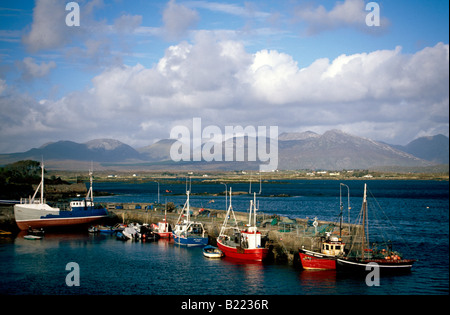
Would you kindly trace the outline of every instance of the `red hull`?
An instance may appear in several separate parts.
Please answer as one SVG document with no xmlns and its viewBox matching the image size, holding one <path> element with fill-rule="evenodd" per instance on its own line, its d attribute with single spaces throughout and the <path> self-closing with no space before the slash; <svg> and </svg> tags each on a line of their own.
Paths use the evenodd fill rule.
<svg viewBox="0 0 450 315">
<path fill-rule="evenodd" d="M 219 248 L 224 254 L 227 257 L 235 258 L 235 259 L 255 261 L 261 261 L 266 257 L 268 253 L 268 249 L 267 248 L 245 249 L 233 247 L 230 247 L 223 244 L 219 241 L 217 241 L 217 244 Z"/>
<path fill-rule="evenodd" d="M 160 237 L 161 238 L 170 238 L 172 233 L 173 232 L 156 232 L 156 235 L 157 233 Z"/>
<path fill-rule="evenodd" d="M 334 258 L 329 258 L 320 254 L 316 256 L 307 254 L 308 253 L 302 252 L 300 251 L 299 253 L 302 266 L 305 269 L 327 270 L 335 270 L 336 268 L 336 259 Z M 319 257 L 319 255 L 321 256 L 323 257 Z"/>
<path fill-rule="evenodd" d="M 29 220 L 16 222 L 20 230 L 26 230 L 30 227 L 34 229 L 36 228 L 57 227 L 68 226 L 88 224 L 95 222 L 105 217 L 106 216 L 94 216 L 90 217 L 71 218 L 57 219 L 51 219 L 33 220 Z"/>
</svg>

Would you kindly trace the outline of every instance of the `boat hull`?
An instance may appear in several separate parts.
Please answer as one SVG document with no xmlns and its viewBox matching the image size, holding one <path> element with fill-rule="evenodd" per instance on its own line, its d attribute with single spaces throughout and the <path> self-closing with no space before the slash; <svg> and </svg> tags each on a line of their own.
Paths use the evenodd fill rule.
<svg viewBox="0 0 450 315">
<path fill-rule="evenodd" d="M 184 235 L 178 236 L 177 234 L 173 233 L 172 235 L 175 243 L 177 244 L 191 247 L 192 246 L 206 246 L 208 243 L 208 237 L 194 236 L 185 237 Z"/>
<path fill-rule="evenodd" d="M 223 252 L 216 247 L 214 247 L 209 245 L 203 248 L 203 255 L 208 258 L 217 259 L 221 258 L 224 256 Z"/>
<path fill-rule="evenodd" d="M 337 266 L 337 270 L 347 272 L 357 272 L 362 273 L 373 270 L 372 266 L 369 264 L 372 263 L 373 265 L 377 264 L 379 268 L 381 274 L 396 274 L 407 273 L 411 272 L 412 267 L 415 261 L 416 260 L 408 259 L 395 260 L 389 259 L 390 260 L 376 259 L 357 260 L 355 259 L 340 259 L 340 258 L 336 260 Z"/>
<path fill-rule="evenodd" d="M 172 234 L 172 232 L 154 232 L 159 235 L 160 238 L 170 238 Z"/>
<path fill-rule="evenodd" d="M 303 269 L 312 270 L 336 270 L 336 258 L 326 255 L 301 249 L 300 248 L 299 253 L 300 259 Z"/>
<path fill-rule="evenodd" d="M 52 208 L 46 204 L 40 205 L 24 205 L 18 204 L 14 206 L 14 211 L 16 223 L 19 229 L 23 230 L 39 228 L 59 227 L 79 225 L 90 224 L 98 221 L 107 216 L 106 212 L 103 213 L 97 209 L 90 211 L 83 212 L 75 211 L 61 211 L 57 208 Z"/>
<path fill-rule="evenodd" d="M 240 247 L 232 247 L 224 244 L 218 239 L 217 244 L 219 249 L 224 253 L 225 257 L 228 257 L 237 259 L 242 260 L 257 261 L 261 261 L 266 258 L 269 250 L 265 248 L 245 249 Z"/>
</svg>

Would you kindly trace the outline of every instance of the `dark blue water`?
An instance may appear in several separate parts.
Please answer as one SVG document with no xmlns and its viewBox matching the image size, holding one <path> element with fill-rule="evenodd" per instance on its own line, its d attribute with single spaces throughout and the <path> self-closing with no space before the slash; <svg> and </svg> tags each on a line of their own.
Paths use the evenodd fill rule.
<svg viewBox="0 0 450 315">
<path fill-rule="evenodd" d="M 86 232 L 56 233 L 47 233 L 43 240 L 35 241 L 24 240 L 22 234 L 13 239 L 0 239 L 0 294 L 104 294 L 201 295 L 205 294 L 226 295 L 265 295 L 342 294 L 346 295 L 387 294 L 411 295 L 436 294 L 449 294 L 449 183 L 434 181 L 368 181 L 369 189 L 396 228 L 399 236 L 393 239 L 404 254 L 418 259 L 409 275 L 381 278 L 379 286 L 367 286 L 364 278 L 343 276 L 333 271 L 302 271 L 291 265 L 244 263 L 227 259 L 211 260 L 204 258 L 199 248 L 185 248 L 163 240 L 154 243 L 122 242 L 110 236 L 90 235 Z M 293 218 L 316 217 L 320 220 L 335 220 L 339 211 L 339 181 L 303 181 L 299 180 L 263 184 L 259 202 L 260 211 L 279 214 Z M 141 202 L 151 202 L 157 200 L 157 183 L 132 184 L 116 183 L 96 183 L 95 189 L 118 194 L 110 197 L 98 197 L 96 201 Z M 185 184 L 160 186 L 160 200 L 183 204 L 185 200 Z M 347 181 L 351 195 L 350 221 L 354 222 L 361 206 L 363 181 Z M 225 197 L 195 196 L 191 197 L 191 205 L 221 209 L 225 209 Z M 70 262 L 77 262 L 80 270 L 80 286 L 67 286 L 66 277 L 69 273 L 65 266 Z M 192 193 L 215 193 L 224 191 L 225 186 L 220 184 L 203 184 L 192 182 Z M 251 198 L 247 196 L 233 196 L 233 209 L 246 211 Z M 227 184 L 235 191 L 249 191 L 249 184 Z M 347 200 L 347 189 L 343 188 L 344 220 L 348 221 Z M 259 183 L 251 187 L 259 193 Z M 287 193 L 290 197 L 270 197 Z M 172 194 L 162 194 L 165 189 L 172 190 Z M 406 243 L 402 247 L 400 240 Z"/>
</svg>

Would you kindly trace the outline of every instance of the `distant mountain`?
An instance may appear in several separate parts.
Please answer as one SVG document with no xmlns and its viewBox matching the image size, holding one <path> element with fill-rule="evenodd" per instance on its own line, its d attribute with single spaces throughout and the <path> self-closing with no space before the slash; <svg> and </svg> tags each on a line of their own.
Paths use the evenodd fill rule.
<svg viewBox="0 0 450 315">
<path fill-rule="evenodd" d="M 280 141 L 299 140 L 305 140 L 311 138 L 318 138 L 321 136 L 320 135 L 314 132 L 310 131 L 305 131 L 307 132 L 295 133 L 283 133 L 279 135 L 278 140 Z"/>
<path fill-rule="evenodd" d="M 338 130 L 330 130 L 321 135 L 310 131 L 299 133 L 281 133 L 278 138 L 278 169 L 284 170 L 295 169 L 316 169 L 327 170 L 360 169 L 403 168 L 428 167 L 438 164 L 448 164 L 449 147 L 448 138 L 441 135 L 416 139 L 405 146 L 395 146 L 365 138 L 348 134 Z M 130 146 L 119 141 L 111 139 L 95 139 L 82 144 L 70 141 L 60 141 L 46 144 L 22 153 L 0 154 L 0 165 L 26 159 L 52 161 L 46 165 L 52 165 L 56 169 L 64 169 L 70 163 L 71 167 L 85 167 L 87 162 L 93 161 L 99 167 L 114 168 L 152 169 L 229 170 L 259 170 L 260 161 L 252 161 L 251 157 L 258 155 L 257 147 L 253 147 L 254 143 L 258 143 L 257 139 L 246 137 L 243 142 L 238 138 L 232 138 L 225 141 L 220 145 L 222 149 L 222 161 L 192 161 L 193 152 L 191 152 L 191 161 L 173 162 L 170 156 L 170 150 L 176 139 L 163 139 L 153 144 L 136 150 Z M 236 143 L 243 143 L 244 161 L 236 162 Z M 233 153 L 232 162 L 226 162 L 225 154 Z"/>
<path fill-rule="evenodd" d="M 97 139 L 82 144 L 70 141 L 61 141 L 48 143 L 38 148 L 34 148 L 28 151 L 21 153 L 15 153 L 3 155 L 1 161 L 7 160 L 8 162 L 13 161 L 30 159 L 39 161 L 43 158 L 45 160 L 69 160 L 82 161 L 105 162 L 120 162 L 130 160 L 141 160 L 141 154 L 130 146 L 116 140 L 110 139 Z"/>
<path fill-rule="evenodd" d="M 359 137 L 348 134 L 338 130 L 330 130 L 319 136 L 308 137 L 303 140 L 284 140 L 279 141 L 279 169 L 317 169 L 330 170 L 353 169 L 368 169 L 373 167 L 388 166 L 425 166 L 433 164 L 407 153 L 394 148 L 389 145 L 366 138 Z"/>
<path fill-rule="evenodd" d="M 449 164 L 449 138 L 441 134 L 433 136 L 422 137 L 415 139 L 405 146 L 394 146 L 398 149 L 420 158 L 425 160 L 439 164 Z"/>
<path fill-rule="evenodd" d="M 155 162 L 158 161 L 165 161 L 170 160 L 170 149 L 173 143 L 174 143 L 178 140 L 172 139 L 164 139 L 160 140 L 153 144 L 142 148 L 136 149 L 141 155 L 144 158 L 149 161 Z"/>
</svg>

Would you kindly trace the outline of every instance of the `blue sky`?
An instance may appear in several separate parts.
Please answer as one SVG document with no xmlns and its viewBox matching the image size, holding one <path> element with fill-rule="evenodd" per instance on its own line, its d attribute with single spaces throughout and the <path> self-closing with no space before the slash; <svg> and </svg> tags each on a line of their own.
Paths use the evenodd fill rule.
<svg viewBox="0 0 450 315">
<path fill-rule="evenodd" d="M 448 67 L 449 1 L 373 1 L 380 6 L 380 26 L 366 26 L 366 0 L 320 1 L 139 1 L 80 0 L 80 26 L 67 26 L 65 5 L 70 1 L 52 0 L 28 1 L 1 1 L 0 6 L 0 153 L 28 150 L 50 141 L 65 140 L 84 142 L 97 138 L 114 138 L 136 147 L 146 146 L 159 139 L 168 138 L 172 127 L 192 124 L 192 117 L 201 117 L 204 125 L 216 125 L 223 129 L 227 125 L 277 125 L 280 132 L 298 132 L 310 130 L 320 133 L 330 129 L 339 129 L 349 133 L 395 144 L 405 144 L 417 137 L 441 133 L 448 136 L 449 120 Z"/>
</svg>

